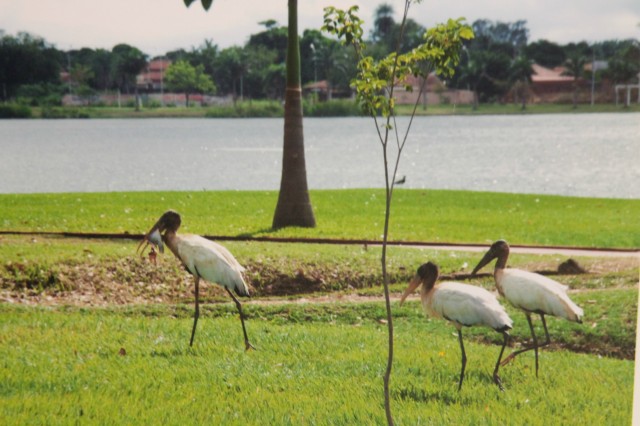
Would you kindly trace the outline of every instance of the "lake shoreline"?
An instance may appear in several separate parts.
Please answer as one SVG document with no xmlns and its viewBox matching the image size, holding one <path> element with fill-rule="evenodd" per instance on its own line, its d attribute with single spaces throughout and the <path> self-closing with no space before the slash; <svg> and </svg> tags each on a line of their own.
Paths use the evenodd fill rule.
<svg viewBox="0 0 640 426">
<path fill-rule="evenodd" d="M 275 101 L 244 101 L 231 106 L 162 107 L 142 108 L 138 110 L 131 106 L 116 107 L 106 106 L 64 106 L 36 107 L 14 106 L 23 111 L 21 116 L 7 118 L 55 119 L 74 118 L 97 119 L 125 118 L 129 119 L 144 118 L 283 118 L 282 102 Z M 611 113 L 627 113 L 640 112 L 640 104 L 633 104 L 629 106 L 610 104 L 580 104 L 575 110 L 571 104 L 530 104 L 524 111 L 519 104 L 484 104 L 475 109 L 470 105 L 442 104 L 444 105 L 430 105 L 426 108 L 419 106 L 415 114 L 419 116 L 466 115 L 478 116 L 492 115 L 574 114 Z M 313 104 L 306 103 L 304 116 L 333 118 L 346 117 L 364 117 L 353 102 L 341 100 L 330 103 Z M 396 108 L 398 116 L 409 116 L 413 110 L 413 106 L 399 104 Z"/>
</svg>

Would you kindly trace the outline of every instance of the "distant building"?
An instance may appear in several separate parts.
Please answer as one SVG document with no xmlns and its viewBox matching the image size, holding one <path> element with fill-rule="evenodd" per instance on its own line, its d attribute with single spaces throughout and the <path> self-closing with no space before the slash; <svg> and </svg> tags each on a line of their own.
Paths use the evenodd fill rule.
<svg viewBox="0 0 640 426">
<path fill-rule="evenodd" d="M 534 72 L 531 78 L 531 85 L 530 89 L 533 95 L 533 103 L 546 103 L 569 102 L 574 90 L 574 76 L 566 75 L 567 69 L 561 66 L 550 69 L 534 63 L 532 66 Z M 579 89 L 585 88 L 589 85 L 587 81 L 580 76 L 577 80 Z"/>
<path fill-rule="evenodd" d="M 303 85 L 303 94 L 305 95 L 316 94 L 318 101 L 325 101 L 330 100 L 336 98 L 347 98 L 351 97 L 351 92 L 338 89 L 330 85 L 327 80 L 320 80 L 322 81 L 313 82 Z"/>
<path fill-rule="evenodd" d="M 593 67 L 596 72 L 608 69 L 608 61 L 604 60 L 596 60 L 594 61 L 590 61 L 586 63 L 584 67 L 585 71 L 591 72 Z"/>
<path fill-rule="evenodd" d="M 165 59 L 154 59 L 148 63 L 143 72 L 136 76 L 136 83 L 139 90 L 145 92 L 161 92 L 165 91 L 164 82 L 164 76 L 165 78 L 167 68 L 172 64 L 172 61 Z"/>
<path fill-rule="evenodd" d="M 408 76 L 402 84 L 397 84 L 393 90 L 397 100 L 397 104 L 407 104 L 412 105 L 419 101 L 420 104 L 425 105 L 452 104 L 473 104 L 473 91 L 467 90 L 450 89 L 437 77 L 436 73 L 432 72 L 427 76 L 426 83 L 422 77 Z M 421 95 L 420 90 L 424 83 L 424 89 Z M 411 90 L 406 90 L 408 85 Z"/>
<path fill-rule="evenodd" d="M 435 73 L 430 73 L 427 78 L 425 88 L 419 99 L 420 104 L 428 105 L 443 104 L 469 104 L 473 103 L 473 92 L 468 90 L 462 90 L 448 89 L 444 83 L 437 77 Z M 423 84 L 424 79 L 412 75 L 407 78 L 403 84 L 397 84 L 394 89 L 394 95 L 399 105 L 406 104 L 415 104 L 420 94 L 420 89 Z M 308 83 L 303 88 L 303 94 L 308 95 L 313 93 L 317 94 L 319 100 L 324 101 L 336 98 L 342 98 L 351 97 L 353 94 L 333 89 L 325 79 L 321 81 Z M 407 90 L 408 85 L 411 89 Z"/>
</svg>

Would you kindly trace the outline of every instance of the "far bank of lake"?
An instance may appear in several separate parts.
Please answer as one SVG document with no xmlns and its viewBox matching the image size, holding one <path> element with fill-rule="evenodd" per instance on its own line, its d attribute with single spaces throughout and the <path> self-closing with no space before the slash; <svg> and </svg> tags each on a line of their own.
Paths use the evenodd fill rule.
<svg viewBox="0 0 640 426">
<path fill-rule="evenodd" d="M 246 100 L 231 106 L 216 106 L 202 107 L 196 106 L 188 108 L 167 106 L 163 107 L 143 108 L 137 111 L 132 107 L 56 107 L 44 109 L 37 107 L 31 108 L 31 118 L 199 118 L 274 118 L 283 116 L 283 102 L 260 100 L 254 101 Z M 640 111 L 640 104 L 636 103 L 629 106 L 610 104 L 579 105 L 575 110 L 571 104 L 530 104 L 523 111 L 521 105 L 509 104 L 481 104 L 475 109 L 470 105 L 444 104 L 430 105 L 425 109 L 421 104 L 416 110 L 416 115 L 515 115 L 550 114 L 632 113 Z M 360 110 L 352 100 L 336 100 L 328 102 L 316 103 L 305 102 L 305 117 L 335 117 L 362 116 Z M 399 104 L 396 108 L 398 115 L 411 115 L 414 106 Z"/>
</svg>

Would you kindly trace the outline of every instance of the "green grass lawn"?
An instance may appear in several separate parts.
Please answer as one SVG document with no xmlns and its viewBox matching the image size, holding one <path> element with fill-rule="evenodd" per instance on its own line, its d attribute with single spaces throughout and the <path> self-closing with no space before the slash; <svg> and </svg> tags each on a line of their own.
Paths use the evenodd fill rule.
<svg viewBox="0 0 640 426">
<path fill-rule="evenodd" d="M 36 235 L 0 235 L 0 297 L 17 303 L 0 303 L 0 416 L 3 424 L 323 424 L 385 424 L 382 389 L 387 340 L 380 270 L 379 246 L 303 244 L 232 241 L 224 243 L 247 268 L 247 277 L 254 288 L 254 302 L 245 304 L 249 337 L 258 350 L 245 353 L 237 311 L 217 285 L 202 285 L 203 308 L 193 349 L 188 346 L 193 314 L 193 280 L 168 253 L 154 266 L 135 255 L 136 241 L 81 239 Z M 540 377 L 536 379 L 533 354 L 525 354 L 500 370 L 506 392 L 500 392 L 490 379 L 502 336 L 486 328 L 464 329 L 468 369 L 462 392 L 456 390 L 461 359 L 455 329 L 445 322 L 426 318 L 415 298 L 400 308 L 395 301 L 420 263 L 431 259 L 440 265 L 442 273 L 470 272 L 482 253 L 393 246 L 388 255 L 394 315 L 396 354 L 391 382 L 392 409 L 397 424 L 630 424 L 631 417 L 638 294 L 637 259 L 576 258 L 590 273 L 555 277 L 570 286 L 572 299 L 586 310 L 583 325 L 552 318 L 548 322 L 553 345 L 540 351 Z M 184 192 L 0 195 L 0 230 L 145 233 L 164 210 L 171 207 L 183 213 L 183 231 L 222 236 L 272 236 L 318 238 L 380 239 L 383 217 L 383 191 L 382 190 L 311 191 L 318 228 L 274 231 L 269 228 L 277 197 L 275 192 Z M 638 248 L 640 201 L 452 191 L 398 190 L 393 204 L 392 240 L 488 243 L 502 237 L 515 244 L 545 244 Z M 530 270 L 554 270 L 565 256 L 511 254 L 509 265 Z M 514 322 L 512 350 L 530 339 L 524 315 L 504 303 Z M 492 278 L 485 276 L 467 282 L 493 290 Z M 379 301 L 341 302 L 340 298 L 377 297 Z M 290 284 L 289 296 L 276 296 L 272 289 Z M 315 296 L 332 296 L 329 303 L 318 303 Z M 307 298 L 309 303 L 292 303 L 298 296 Z"/>
<path fill-rule="evenodd" d="M 251 117 L 273 117 L 282 116 L 283 110 L 280 104 L 272 101 L 256 100 L 239 102 L 235 106 L 221 107 L 164 107 L 142 108 L 137 112 L 133 106 L 117 107 L 57 107 L 48 109 L 43 112 L 42 108 L 34 107 L 32 116 L 38 118 L 54 113 L 53 117 L 88 118 L 102 119 L 117 118 L 191 118 L 244 116 Z M 498 114 L 532 114 L 579 113 L 613 113 L 640 112 L 640 106 L 633 104 L 629 106 L 610 104 L 597 104 L 593 106 L 580 103 L 575 110 L 571 104 L 541 104 L 527 105 L 526 111 L 522 111 L 520 104 L 482 104 L 475 110 L 469 105 L 443 104 L 440 105 L 430 105 L 425 109 L 420 105 L 416 111 L 416 115 L 475 115 Z M 396 108 L 398 115 L 410 115 L 413 109 L 413 105 L 398 105 Z M 336 108 L 331 109 L 331 105 L 321 103 L 325 108 L 336 111 Z M 343 109 L 337 109 L 336 115 L 343 115 Z M 336 103 L 345 102 L 337 99 Z"/>
<path fill-rule="evenodd" d="M 415 113 L 418 115 L 481 115 L 498 114 L 502 115 L 507 114 L 552 114 L 563 113 L 567 114 L 584 113 L 601 113 L 640 112 L 640 106 L 636 104 L 626 107 L 622 105 L 617 106 L 614 104 L 597 104 L 593 106 L 589 105 L 579 104 L 578 108 L 574 109 L 572 104 L 528 104 L 525 110 L 523 111 L 520 104 L 482 104 L 475 110 L 469 105 L 463 105 L 443 104 L 441 105 L 430 105 L 425 109 L 419 106 Z M 409 115 L 414 107 L 407 105 L 397 105 L 398 114 L 403 115 Z"/>
<path fill-rule="evenodd" d="M 30 308 L 0 304 L 0 413 L 4 424 L 108 423 L 113 424 L 384 424 L 382 385 L 386 345 L 386 326 L 378 322 L 384 315 L 382 304 L 330 305 L 325 316 L 308 315 L 303 305 L 278 306 L 281 315 L 275 315 L 272 307 L 250 306 L 247 330 L 258 351 L 244 352 L 239 322 L 233 310 L 214 308 L 203 314 L 192 350 L 187 344 L 192 319 L 172 307 L 160 306 L 150 309 L 60 309 Z M 522 356 L 500 371 L 507 392 L 501 393 L 491 380 L 491 372 L 500 346 L 466 342 L 468 357 L 466 380 L 461 392 L 456 391 L 461 358 L 454 328 L 443 322 L 424 319 L 415 301 L 400 310 L 396 324 L 396 354 L 391 387 L 392 406 L 397 424 L 630 424 L 634 362 L 542 349 L 540 377 L 536 379 L 531 356 Z M 349 319 L 339 314 L 342 309 L 350 312 Z M 559 322 L 552 321 L 550 325 L 553 334 Z"/>
<path fill-rule="evenodd" d="M 183 218 L 183 232 L 222 236 L 258 236 L 368 239 L 380 240 L 384 221 L 384 191 L 375 189 L 327 190 L 310 191 L 318 226 L 313 229 L 287 228 L 277 231 L 270 229 L 277 198 L 276 191 L 140 192 L 40 194 L 0 194 L 0 230 L 135 233 L 145 233 L 165 210 L 172 208 L 180 212 Z M 503 238 L 514 244 L 569 245 L 573 246 L 640 248 L 640 233 L 637 219 L 640 215 L 640 200 L 589 198 L 461 191 L 425 190 L 396 190 L 392 208 L 390 239 L 408 241 L 487 243 Z"/>
</svg>

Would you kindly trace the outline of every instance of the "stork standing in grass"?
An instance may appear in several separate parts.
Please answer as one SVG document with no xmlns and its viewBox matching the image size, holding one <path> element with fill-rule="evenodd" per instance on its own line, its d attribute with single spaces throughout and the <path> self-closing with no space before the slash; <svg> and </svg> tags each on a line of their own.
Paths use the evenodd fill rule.
<svg viewBox="0 0 640 426">
<path fill-rule="evenodd" d="M 245 346 L 247 350 L 253 348 L 247 336 L 241 304 L 232 292 L 240 296 L 249 296 L 249 289 L 242 276 L 244 269 L 227 249 L 221 245 L 197 235 L 178 235 L 177 232 L 181 224 L 181 217 L 177 212 L 170 210 L 165 212 L 151 229 L 144 237 L 138 248 L 138 250 L 146 243 L 158 246 L 160 253 L 164 252 L 163 242 L 182 263 L 189 272 L 194 276 L 195 284 L 195 311 L 190 343 L 192 347 L 199 315 L 199 283 L 201 278 L 224 287 L 235 303 L 239 313 L 245 340 Z M 146 244 L 142 249 L 146 248 Z"/>
<path fill-rule="evenodd" d="M 544 315 L 552 315 L 582 324 L 583 310 L 579 307 L 568 297 L 567 292 L 568 287 L 542 275 L 518 269 L 506 268 L 510 249 L 508 243 L 502 239 L 493 244 L 471 273 L 474 274 L 494 259 L 497 259 L 494 272 L 494 278 L 498 292 L 514 306 L 524 312 L 528 322 L 533 340 L 533 345 L 513 352 L 503 361 L 502 365 L 506 364 L 519 354 L 534 349 L 535 355 L 536 378 L 538 374 L 539 364 L 538 357 L 538 349 L 551 343 Z M 545 342 L 538 344 L 531 318 L 533 313 L 540 314 L 546 338 Z"/>
<path fill-rule="evenodd" d="M 504 390 L 498 373 L 503 353 L 509 337 L 508 331 L 512 328 L 513 322 L 494 295 L 482 288 L 470 285 L 454 282 L 443 282 L 435 285 L 439 274 L 438 266 L 432 262 L 428 262 L 419 267 L 415 276 L 401 297 L 400 304 L 422 284 L 421 298 L 424 311 L 434 317 L 444 319 L 452 323 L 457 329 L 462 359 L 458 390 L 460 390 L 463 382 L 467 358 L 463 342 L 462 327 L 467 326 L 480 325 L 492 328 L 503 335 L 503 343 L 493 373 L 494 382 L 499 386 L 500 390 Z"/>
</svg>

